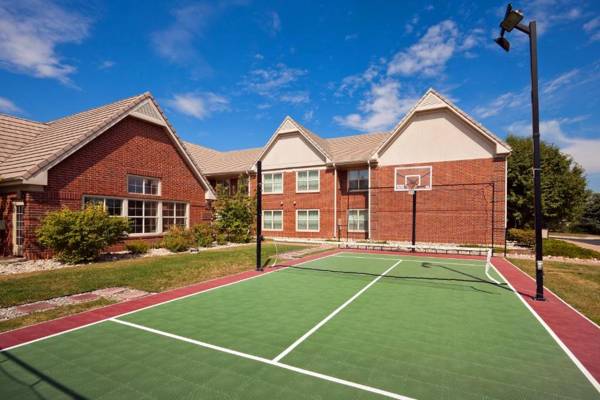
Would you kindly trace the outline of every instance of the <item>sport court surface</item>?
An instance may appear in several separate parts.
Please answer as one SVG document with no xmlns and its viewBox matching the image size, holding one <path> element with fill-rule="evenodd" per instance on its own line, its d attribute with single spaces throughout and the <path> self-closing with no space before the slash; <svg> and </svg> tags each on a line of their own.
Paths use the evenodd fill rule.
<svg viewBox="0 0 600 400">
<path fill-rule="evenodd" d="M 294 399 L 365 399 L 369 398 L 467 399 L 599 399 L 600 394 L 494 269 L 486 271 L 484 260 L 347 252 L 337 253 L 240 282 L 140 310 L 0 353 L 0 399 L 78 398 L 101 399 L 121 398 Z"/>
</svg>

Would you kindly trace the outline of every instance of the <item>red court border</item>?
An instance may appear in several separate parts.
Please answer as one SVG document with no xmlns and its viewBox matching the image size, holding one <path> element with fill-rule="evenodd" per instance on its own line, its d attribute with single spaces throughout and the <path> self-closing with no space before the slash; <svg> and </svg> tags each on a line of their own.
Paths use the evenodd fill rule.
<svg viewBox="0 0 600 400">
<path fill-rule="evenodd" d="M 545 287 L 545 301 L 535 301 L 536 286 L 534 279 L 504 258 L 494 257 L 492 261 L 494 265 L 511 284 L 528 305 L 537 313 L 583 365 L 596 380 L 600 382 L 600 327 L 583 316 L 552 292 Z"/>
<path fill-rule="evenodd" d="M 0 351 L 46 337 L 82 327 L 137 310 L 208 290 L 272 272 L 274 268 L 268 268 L 264 273 L 252 270 L 199 283 L 131 300 L 68 316 L 5 332 L 0 334 Z M 279 263 L 281 267 L 290 266 L 335 254 L 339 251 L 333 250 L 319 253 L 298 259 Z"/>
<path fill-rule="evenodd" d="M 546 301 L 542 302 L 532 300 L 535 293 L 535 280 L 502 257 L 493 257 L 493 264 L 513 286 L 518 293 L 546 323 L 579 360 L 597 381 L 600 380 L 600 328 L 573 309 L 552 292 L 546 289 Z M 253 270 L 211 280 L 129 301 L 108 306 L 6 332 L 0 334 L 0 350 L 8 348 L 81 327 L 143 308 L 237 282 L 267 273 Z M 290 266 L 343 252 L 398 255 L 408 255 L 447 258 L 486 259 L 480 256 L 457 255 L 433 253 L 348 249 L 337 249 L 282 263 L 281 266 Z"/>
</svg>

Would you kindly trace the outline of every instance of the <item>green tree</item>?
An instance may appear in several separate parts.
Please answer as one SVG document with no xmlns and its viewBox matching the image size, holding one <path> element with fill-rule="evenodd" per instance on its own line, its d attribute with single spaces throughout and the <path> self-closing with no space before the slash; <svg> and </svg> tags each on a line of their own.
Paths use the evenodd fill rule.
<svg viewBox="0 0 600 400">
<path fill-rule="evenodd" d="M 214 203 L 215 217 L 214 225 L 218 235 L 222 235 L 230 242 L 249 242 L 254 232 L 256 208 L 255 198 L 248 196 L 247 184 L 240 178 L 237 190 L 234 194 L 230 194 L 229 189 L 221 185 L 217 185 L 217 199 Z"/>
<path fill-rule="evenodd" d="M 103 249 L 124 239 L 130 228 L 128 219 L 120 217 L 112 217 L 99 205 L 91 205 L 82 210 L 74 211 L 66 208 L 47 214 L 37 232 L 37 238 L 42 245 L 53 250 L 59 260 L 69 263 L 81 263 L 95 260 Z"/>
<path fill-rule="evenodd" d="M 600 234 L 600 192 L 595 193 L 591 194 L 587 202 L 582 216 L 581 221 L 577 226 L 577 230 L 580 230 L 586 232 Z"/>
<path fill-rule="evenodd" d="M 542 200 L 544 223 L 544 227 L 552 229 L 560 229 L 572 222 L 578 221 L 583 211 L 588 195 L 585 171 L 569 155 L 562 153 L 558 147 L 542 141 L 541 145 L 542 167 Z M 513 150 L 508 160 L 508 215 L 509 227 L 520 228 L 532 228 L 534 224 L 533 191 L 533 144 L 530 138 L 511 135 L 506 139 Z"/>
</svg>

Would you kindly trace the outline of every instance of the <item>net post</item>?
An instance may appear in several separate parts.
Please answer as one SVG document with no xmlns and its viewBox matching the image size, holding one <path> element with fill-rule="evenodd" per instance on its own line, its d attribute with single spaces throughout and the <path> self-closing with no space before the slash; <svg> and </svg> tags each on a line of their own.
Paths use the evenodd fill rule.
<svg viewBox="0 0 600 400">
<path fill-rule="evenodd" d="M 258 160 L 256 164 L 257 168 L 257 176 L 256 183 L 257 181 L 256 194 L 256 241 L 256 271 L 262 271 L 261 253 L 262 231 L 262 161 Z"/>
</svg>

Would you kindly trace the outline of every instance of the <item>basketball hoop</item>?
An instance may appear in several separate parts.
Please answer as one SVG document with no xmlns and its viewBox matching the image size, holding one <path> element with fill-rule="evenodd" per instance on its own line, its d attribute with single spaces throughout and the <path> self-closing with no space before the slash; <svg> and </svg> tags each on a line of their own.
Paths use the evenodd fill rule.
<svg viewBox="0 0 600 400">
<path fill-rule="evenodd" d="M 412 167 L 395 167 L 395 182 L 394 191 L 404 191 L 411 195 L 415 195 L 416 191 L 428 190 L 432 190 L 432 166 L 416 166 Z"/>
</svg>

